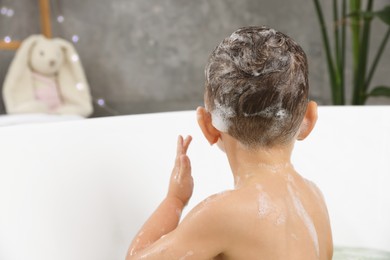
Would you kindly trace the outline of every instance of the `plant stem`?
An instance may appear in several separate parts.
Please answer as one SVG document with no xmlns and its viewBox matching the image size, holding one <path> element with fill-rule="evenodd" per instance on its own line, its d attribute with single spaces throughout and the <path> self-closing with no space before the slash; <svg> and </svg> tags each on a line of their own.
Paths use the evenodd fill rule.
<svg viewBox="0 0 390 260">
<path fill-rule="evenodd" d="M 338 5 L 337 0 L 333 0 L 333 13 L 334 31 L 335 48 L 336 66 L 337 70 L 341 69 L 340 68 L 340 47 L 340 43 L 339 34 L 340 34 L 339 30 L 339 26 L 340 22 L 338 14 Z"/>
<path fill-rule="evenodd" d="M 370 85 L 373 75 L 376 69 L 377 64 L 378 64 L 383 52 L 388 41 L 390 36 L 390 27 L 389 27 L 381 43 L 370 70 L 369 71 L 365 84 L 367 87 Z"/>
<path fill-rule="evenodd" d="M 345 70 L 346 50 L 346 22 L 347 11 L 346 4 L 346 0 L 342 0 L 342 7 L 341 26 L 341 61 L 339 66 L 340 68 L 340 83 L 342 91 L 342 100 L 345 105 Z"/>
<path fill-rule="evenodd" d="M 353 62 L 353 82 L 354 88 L 353 95 L 352 104 L 356 104 L 358 102 L 357 97 L 358 80 L 357 76 L 358 72 L 359 56 L 360 46 L 359 42 L 360 34 L 360 0 L 350 0 L 350 11 L 353 15 L 351 18 L 351 24 L 352 40 Z"/>
<path fill-rule="evenodd" d="M 328 36 L 326 29 L 323 15 L 321 7 L 319 3 L 319 0 L 314 0 L 315 7 L 319 21 L 322 35 L 327 59 L 327 63 L 329 72 L 330 82 L 332 89 L 332 98 L 333 104 L 337 105 L 341 105 L 342 103 L 338 94 L 337 89 L 335 71 L 334 63 L 331 55 Z"/>
<path fill-rule="evenodd" d="M 366 14 L 363 19 L 364 20 L 362 36 L 361 37 L 360 54 L 360 58 L 357 77 L 358 77 L 357 83 L 358 85 L 357 91 L 358 105 L 364 104 L 366 99 L 366 92 L 369 87 L 365 85 L 366 77 L 367 65 L 367 61 L 369 50 L 369 46 L 370 28 L 372 20 L 372 16 Z M 368 0 L 367 4 L 366 13 L 371 13 L 372 10 L 373 0 Z"/>
<path fill-rule="evenodd" d="M 344 92 L 343 75 L 343 58 L 342 49 L 345 39 L 343 39 L 343 26 L 344 28 L 343 21 L 344 17 L 339 18 L 338 2 L 337 0 L 333 0 L 333 6 L 334 28 L 335 50 L 335 82 L 336 86 L 335 88 L 337 92 L 337 98 L 339 99 L 338 103 L 345 104 Z M 339 29 L 341 26 L 341 35 Z M 340 35 L 342 40 L 340 42 Z M 345 2 L 345 0 L 342 1 Z"/>
</svg>

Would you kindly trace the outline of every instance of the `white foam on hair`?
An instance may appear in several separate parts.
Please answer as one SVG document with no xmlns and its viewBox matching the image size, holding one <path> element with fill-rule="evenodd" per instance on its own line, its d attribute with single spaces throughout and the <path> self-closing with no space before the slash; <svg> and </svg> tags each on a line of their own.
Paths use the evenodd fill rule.
<svg viewBox="0 0 390 260">
<path fill-rule="evenodd" d="M 260 111 L 253 113 L 244 113 L 244 116 L 247 117 L 251 117 L 258 116 L 266 118 L 275 118 L 279 120 L 283 120 L 290 116 L 290 114 L 286 109 L 282 108 L 281 109 L 281 104 L 277 104 L 276 106 L 270 106 Z"/>
<path fill-rule="evenodd" d="M 229 127 L 230 123 L 229 122 L 218 110 L 215 110 L 211 113 L 212 117 L 212 125 L 218 130 L 222 132 L 228 132 Z"/>
<path fill-rule="evenodd" d="M 306 78 L 304 72 L 301 70 L 297 70 L 297 72 L 294 68 L 296 65 L 298 61 L 296 59 L 294 55 L 290 54 L 290 60 L 291 58 L 290 64 L 291 68 L 290 69 L 291 73 L 294 73 L 294 76 L 291 75 L 290 78 L 294 79 L 289 83 L 290 88 L 286 89 L 286 86 L 283 90 L 288 92 L 293 93 L 293 97 L 295 98 L 299 95 L 302 95 L 304 91 L 302 88 L 299 92 L 298 90 L 300 85 L 302 84 L 306 84 L 305 79 Z"/>
<path fill-rule="evenodd" d="M 208 63 L 205 68 L 204 72 L 207 83 L 208 82 L 210 81 L 210 76 L 209 78 L 210 73 L 210 69 L 211 63 Z"/>
<path fill-rule="evenodd" d="M 232 72 L 234 72 L 234 68 L 230 66 L 224 65 L 223 65 L 221 70 L 219 72 L 220 75 L 226 75 Z M 229 89 L 229 91 L 233 88 L 231 87 L 227 88 Z M 224 87 L 223 89 L 225 89 Z"/>
<path fill-rule="evenodd" d="M 293 201 L 294 206 L 298 215 L 302 220 L 307 229 L 312 240 L 316 251 L 317 256 L 319 256 L 319 244 L 317 232 L 316 230 L 313 222 L 309 215 L 305 209 L 301 201 L 297 195 L 295 193 L 290 185 L 288 185 L 288 191 Z"/>
<path fill-rule="evenodd" d="M 236 40 L 243 41 L 245 40 L 244 37 L 236 32 L 234 32 L 234 34 L 233 32 L 229 38 L 229 40 L 234 41 Z"/>
<path fill-rule="evenodd" d="M 284 109 L 282 109 L 278 110 L 275 114 L 275 116 L 279 119 L 283 119 L 287 117 L 288 113 L 288 111 Z"/>
<path fill-rule="evenodd" d="M 231 123 L 229 119 L 235 116 L 235 111 L 230 107 L 221 104 L 216 100 L 214 101 L 215 107 L 211 113 L 212 121 L 212 125 L 217 129 L 222 132 L 228 132 Z"/>
<path fill-rule="evenodd" d="M 274 34 L 272 35 L 276 34 L 276 31 L 274 29 L 270 28 L 269 29 L 260 31 L 259 34 L 263 36 L 267 36 L 271 34 Z"/>
<path fill-rule="evenodd" d="M 261 75 L 262 73 L 257 70 L 253 70 L 252 73 L 252 75 L 256 77 Z"/>
<path fill-rule="evenodd" d="M 265 36 L 267 36 L 271 34 L 276 34 L 276 32 L 275 30 L 271 28 L 263 27 L 261 31 L 260 31 L 257 33 L 264 37 Z M 243 37 L 241 33 L 242 29 L 238 29 L 237 31 L 233 32 L 229 38 L 229 39 L 233 41 L 239 39 L 242 41 L 241 37 L 242 38 Z"/>
<path fill-rule="evenodd" d="M 220 104 L 212 100 L 208 100 L 214 109 L 209 111 L 212 115 L 212 123 L 215 128 L 222 132 L 228 132 L 232 123 L 232 118 L 237 116 L 229 105 L 233 103 L 236 104 L 244 91 L 249 95 L 256 93 L 258 87 L 253 87 L 247 84 L 236 84 L 236 80 L 241 72 L 252 75 L 252 77 L 261 80 L 262 75 L 282 72 L 286 79 L 276 83 L 273 87 L 280 95 L 279 100 L 275 100 L 269 107 L 259 111 L 248 112 L 238 116 L 250 117 L 254 117 L 258 116 L 267 119 L 269 119 L 270 123 L 267 130 L 262 133 L 256 139 L 256 145 L 263 145 L 269 143 L 276 138 L 283 141 L 287 141 L 293 137 L 295 128 L 282 134 L 281 130 L 286 127 L 286 124 L 295 123 L 291 120 L 293 116 L 288 107 L 283 107 L 282 102 L 283 96 L 296 98 L 303 93 L 300 89 L 301 84 L 306 84 L 305 72 L 296 70 L 300 62 L 299 58 L 287 48 L 291 39 L 279 33 L 272 28 L 260 27 L 254 29 L 246 28 L 242 28 L 232 33 L 229 37 L 224 39 L 213 52 L 205 69 L 206 83 L 212 96 L 217 98 Z M 261 43 L 262 47 L 257 51 L 252 47 L 257 43 Z M 253 143 L 247 143 L 246 145 L 249 149 Z M 290 70 L 291 75 L 289 79 L 287 74 Z M 261 59 L 257 58 L 260 54 Z"/>
<path fill-rule="evenodd" d="M 253 113 L 244 113 L 244 116 L 247 117 L 262 116 L 260 117 L 271 118 L 273 115 L 273 110 L 272 112 L 271 107 L 267 107 L 266 109 Z"/>
</svg>

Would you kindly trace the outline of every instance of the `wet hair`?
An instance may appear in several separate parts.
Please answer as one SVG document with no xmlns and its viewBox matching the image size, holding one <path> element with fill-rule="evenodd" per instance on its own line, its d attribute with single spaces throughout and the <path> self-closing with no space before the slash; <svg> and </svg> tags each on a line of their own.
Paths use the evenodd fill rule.
<svg viewBox="0 0 390 260">
<path fill-rule="evenodd" d="M 275 145 L 282 145 L 290 142 L 298 131 L 306 110 L 308 101 L 308 69 L 306 55 L 300 46 L 288 36 L 282 33 L 266 27 L 246 27 L 237 30 L 231 36 L 224 39 L 211 54 L 205 69 L 206 82 L 205 87 L 205 99 L 206 109 L 211 113 L 214 126 L 221 131 L 226 132 L 248 147 L 271 147 Z"/>
</svg>

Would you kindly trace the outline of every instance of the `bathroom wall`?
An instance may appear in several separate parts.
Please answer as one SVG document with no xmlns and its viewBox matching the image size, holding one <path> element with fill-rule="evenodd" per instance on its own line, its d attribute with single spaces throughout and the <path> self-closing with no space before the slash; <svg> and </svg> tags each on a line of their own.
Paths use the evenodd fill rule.
<svg viewBox="0 0 390 260">
<path fill-rule="evenodd" d="M 258 0 L 201 0 L 193 1 L 171 0 L 131 0 L 52 0 L 53 35 L 70 40 L 77 35 L 76 48 L 79 52 L 95 100 L 104 99 L 107 108 L 96 106 L 94 116 L 102 116 L 192 109 L 202 104 L 203 92 L 203 69 L 209 54 L 219 42 L 237 28 L 248 25 L 267 25 L 286 33 L 300 43 L 308 55 L 310 70 L 311 98 L 324 105 L 331 104 L 327 70 L 321 39 L 320 31 L 312 0 L 297 0 L 293 1 L 277 0 L 272 1 Z M 12 8 L 15 12 L 11 18 L 0 14 L 0 38 L 10 35 L 14 40 L 21 40 L 31 34 L 39 32 L 39 12 L 36 1 L 26 0 L 0 0 L 0 8 L 4 6 Z M 373 83 L 389 85 L 388 69 L 390 65 L 390 47 L 388 46 Z M 10 51 L 0 50 L 0 87 L 4 79 L 5 75 L 14 53 Z M 381 22 L 375 21 L 371 47 L 376 48 L 386 29 Z M 322 0 L 328 21 L 331 17 L 331 1 Z M 369 104 L 390 104 L 390 99 L 369 99 Z M 376 0 L 375 9 L 385 6 L 388 0 Z M 5 113 L 4 106 L 0 100 L 0 114 Z M 57 16 L 62 16 L 63 20 L 57 20 Z"/>
</svg>

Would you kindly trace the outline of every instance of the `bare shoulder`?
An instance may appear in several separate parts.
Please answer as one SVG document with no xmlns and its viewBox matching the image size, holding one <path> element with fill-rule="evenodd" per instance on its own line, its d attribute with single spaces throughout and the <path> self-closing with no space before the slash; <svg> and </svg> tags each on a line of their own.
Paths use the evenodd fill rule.
<svg viewBox="0 0 390 260">
<path fill-rule="evenodd" d="M 304 181 L 309 189 L 317 200 L 317 201 L 321 202 L 322 205 L 321 206 L 326 208 L 324 195 L 320 189 L 314 182 L 304 178 Z"/>
<path fill-rule="evenodd" d="M 316 193 L 316 195 L 323 197 L 323 195 L 319 187 L 312 181 L 305 178 L 304 179 L 304 180 L 308 187 L 315 193 Z"/>
<path fill-rule="evenodd" d="M 237 190 L 228 190 L 208 197 L 191 210 L 183 220 L 180 226 L 190 229 L 195 228 L 194 232 L 201 234 L 203 233 L 214 237 L 220 241 L 222 245 L 230 244 L 229 238 L 232 238 L 232 232 L 238 232 L 242 227 L 242 220 L 248 213 L 248 208 L 250 204 L 247 199 L 248 196 Z"/>
<path fill-rule="evenodd" d="M 249 190 L 229 190 L 211 196 L 205 199 L 189 212 L 182 222 L 183 226 L 190 225 L 196 228 L 198 232 L 202 232 L 201 229 L 204 228 L 206 233 L 214 236 L 225 245 L 229 245 L 232 243 L 231 239 L 236 237 L 242 233 L 248 232 L 245 227 L 250 226 L 258 212 L 258 202 L 255 193 Z M 243 221 L 247 224 L 248 225 L 243 225 Z"/>
<path fill-rule="evenodd" d="M 207 219 L 210 224 L 210 220 L 219 219 L 223 218 L 230 219 L 229 217 L 231 212 L 232 205 L 239 203 L 241 199 L 238 192 L 235 190 L 228 190 L 210 196 L 198 204 L 195 208 L 191 210 L 183 221 L 193 221 L 197 219 Z"/>
</svg>

